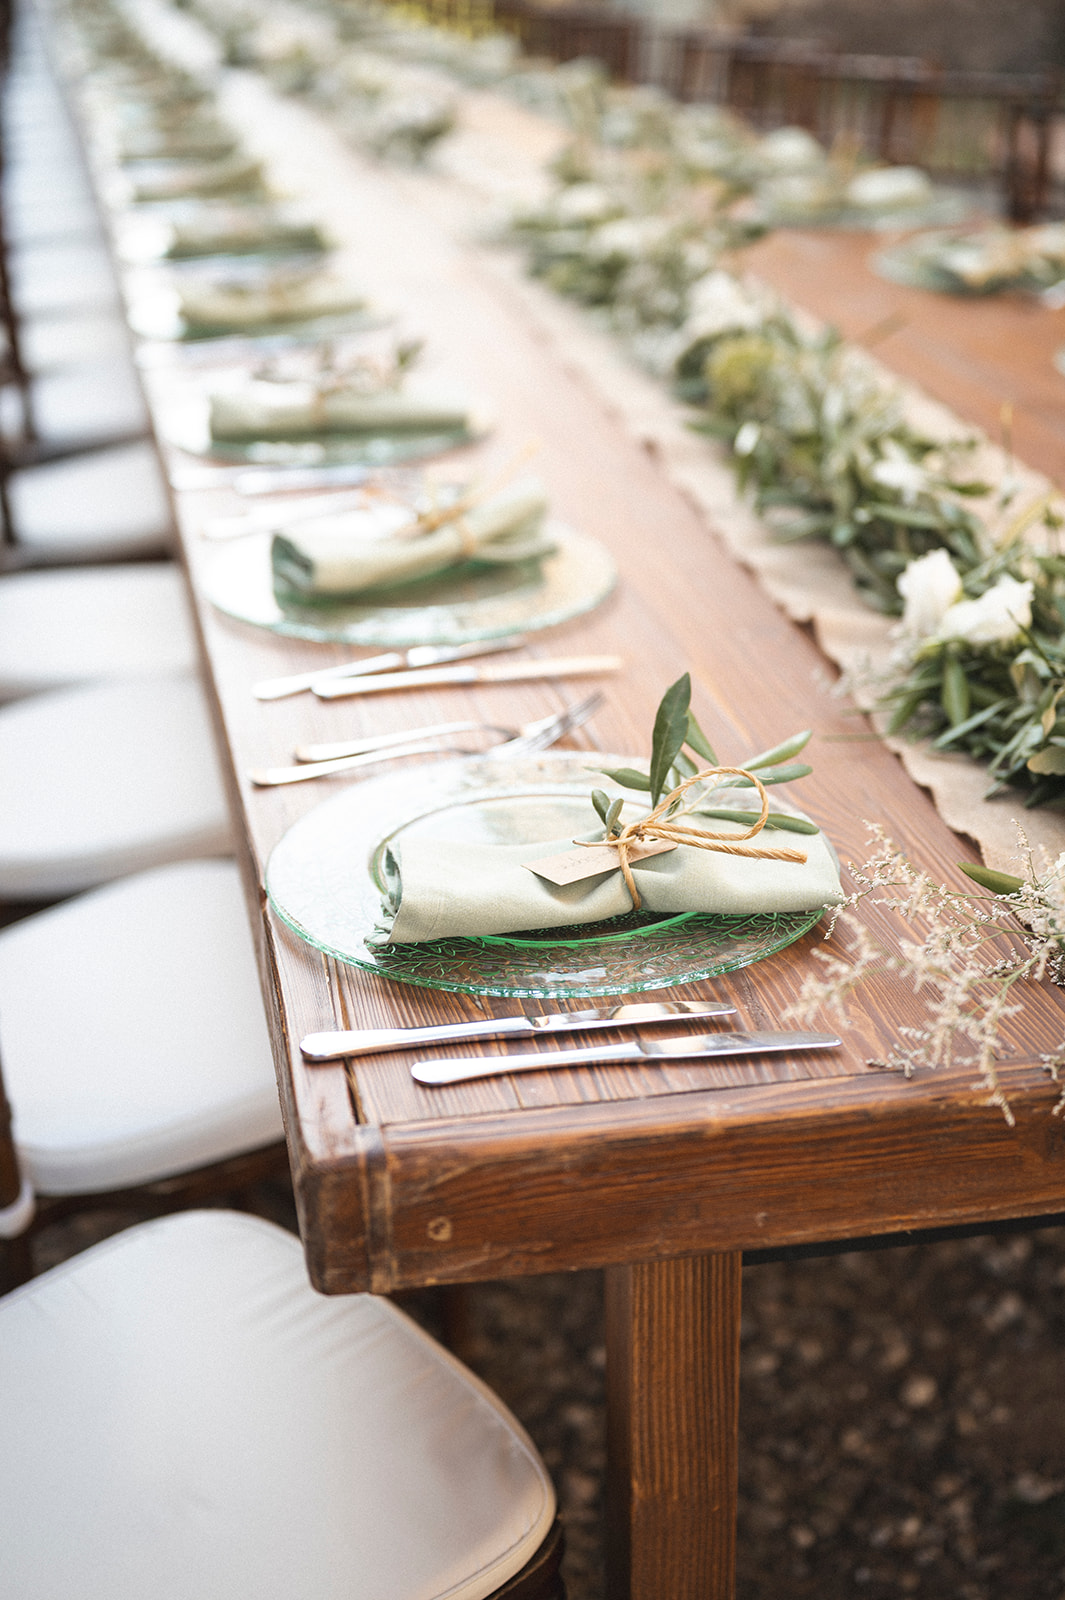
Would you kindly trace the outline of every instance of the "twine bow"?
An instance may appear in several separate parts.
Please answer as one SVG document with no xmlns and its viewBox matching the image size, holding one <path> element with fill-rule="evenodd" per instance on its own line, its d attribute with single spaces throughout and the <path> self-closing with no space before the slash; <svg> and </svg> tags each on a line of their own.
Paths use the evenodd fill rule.
<svg viewBox="0 0 1065 1600">
<path fill-rule="evenodd" d="M 755 775 L 745 769 L 732 767 L 715 767 L 701 770 L 685 780 L 664 797 L 648 815 L 624 826 L 616 836 L 598 841 L 574 841 L 586 847 L 615 849 L 618 854 L 618 863 L 635 910 L 640 910 L 642 903 L 629 862 L 629 848 L 647 839 L 663 840 L 679 845 L 757 859 L 776 860 L 804 864 L 808 858 L 805 852 L 789 847 L 746 847 L 741 841 L 752 838 L 764 829 L 769 813 L 769 800 L 765 787 Z M 668 820 L 669 810 L 691 785 L 706 779 L 723 775 L 741 776 L 750 780 L 757 789 L 761 803 L 761 814 L 754 824 L 739 834 L 714 833 L 682 826 Z"/>
<path fill-rule="evenodd" d="M 540 448 L 538 441 L 530 441 L 512 460 L 487 479 L 473 482 L 456 500 L 423 511 L 408 528 L 401 530 L 399 537 L 418 538 L 434 531 L 452 521 L 456 522 L 464 556 L 472 554 L 477 547 L 477 539 L 464 520 L 467 513 L 477 507 L 492 494 L 503 488 Z"/>
</svg>

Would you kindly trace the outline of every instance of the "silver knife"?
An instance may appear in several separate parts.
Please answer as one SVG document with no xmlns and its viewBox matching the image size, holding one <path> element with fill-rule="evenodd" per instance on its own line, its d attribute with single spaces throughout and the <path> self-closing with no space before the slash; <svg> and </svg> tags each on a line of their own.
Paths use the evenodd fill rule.
<svg viewBox="0 0 1065 1600">
<path fill-rule="evenodd" d="M 501 683 L 525 680 L 546 679 L 614 672 L 623 665 L 621 658 L 616 656 L 589 656 L 553 660 L 535 659 L 492 666 L 482 666 L 462 664 L 391 673 L 377 673 L 356 680 L 315 683 L 312 687 L 317 697 L 329 700 L 390 690 L 455 685 Z"/>
<path fill-rule="evenodd" d="M 679 1019 L 702 1018 L 734 1014 L 736 1008 L 723 1001 L 677 1001 L 637 1003 L 544 1014 L 522 1012 L 516 1015 L 465 1022 L 412 1027 L 321 1032 L 308 1035 L 301 1042 L 301 1051 L 308 1061 L 329 1061 L 341 1057 L 410 1048 L 414 1046 L 472 1041 L 476 1039 L 553 1035 L 609 1027 L 623 1027 Z M 507 1069 L 494 1065 L 496 1071 Z"/>
<path fill-rule="evenodd" d="M 636 1041 L 533 1054 L 458 1059 L 424 1059 L 415 1063 L 410 1071 L 417 1082 L 440 1085 L 515 1072 L 611 1063 L 637 1063 L 684 1059 L 711 1059 L 729 1056 L 840 1047 L 841 1041 L 836 1035 L 804 1032 L 724 1032 L 653 1041 Z"/>
<path fill-rule="evenodd" d="M 252 693 L 259 700 L 275 700 L 315 687 L 318 683 L 398 670 L 420 669 L 477 656 L 487 655 L 519 648 L 526 642 L 523 636 L 508 636 L 497 640 L 483 640 L 450 647 L 417 646 L 401 651 L 393 651 L 327 668 L 318 668 L 298 674 L 261 681 L 253 686 Z"/>
</svg>

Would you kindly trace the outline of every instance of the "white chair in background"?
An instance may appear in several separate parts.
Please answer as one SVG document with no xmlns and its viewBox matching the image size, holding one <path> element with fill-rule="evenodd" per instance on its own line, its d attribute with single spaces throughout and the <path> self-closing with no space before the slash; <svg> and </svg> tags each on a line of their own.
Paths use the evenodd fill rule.
<svg viewBox="0 0 1065 1600">
<path fill-rule="evenodd" d="M 43 910 L 0 929 L 0 1061 L 15 1115 L 15 1137 L 23 1174 L 38 1197 L 39 1221 L 108 1203 L 124 1190 L 126 1206 L 150 1210 L 158 1194 L 144 1193 L 144 1186 L 161 1186 L 164 1210 L 183 1187 L 195 1202 L 249 1181 L 240 1158 L 265 1151 L 246 1171 L 284 1171 L 283 1130 L 265 1016 L 243 892 L 234 862 L 196 859 L 141 873 Z"/>
<path fill-rule="evenodd" d="M 390 1600 L 557 1600 L 561 1595 L 554 1493 L 536 1449 L 498 1397 L 387 1300 L 365 1294 L 325 1299 L 309 1287 L 299 1241 L 261 1218 L 211 1210 L 148 1222 L 109 1239 L 0 1300 L 0 1530 L 6 1594 L 15 1600 Z"/>
<path fill-rule="evenodd" d="M 67 562 L 134 559 L 170 551 L 174 541 L 172 514 L 157 454 L 151 442 L 141 441 L 96 450 L 13 472 L 7 481 L 6 491 L 16 552 L 31 562 L 37 558 Z"/>
<path fill-rule="evenodd" d="M 153 562 L 127 565 L 73 566 L 57 570 L 14 573 L 0 579 L 0 702 L 76 684 L 112 679 L 194 674 L 197 663 L 196 647 L 182 572 L 171 562 Z"/>
<path fill-rule="evenodd" d="M 231 853 L 230 817 L 203 689 L 194 677 L 182 676 L 89 684 L 40 694 L 0 708 L 0 900 L 32 900 L 64 896 L 166 862 Z"/>
</svg>

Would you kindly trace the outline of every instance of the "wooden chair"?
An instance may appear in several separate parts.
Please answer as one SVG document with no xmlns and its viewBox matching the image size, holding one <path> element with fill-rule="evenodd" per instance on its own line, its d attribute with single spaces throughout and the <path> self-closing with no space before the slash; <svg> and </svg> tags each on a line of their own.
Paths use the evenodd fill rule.
<svg viewBox="0 0 1065 1600">
<path fill-rule="evenodd" d="M 310 1289 L 298 1239 L 258 1217 L 203 1210 L 141 1224 L 73 1258 L 0 1301 L 0 1533 L 7 1593 L 32 1600 L 375 1600 L 562 1600 L 554 1491 L 533 1443 L 495 1395 L 387 1300 L 370 1295 L 324 1298 Z"/>
<path fill-rule="evenodd" d="M 288 1174 L 275 1078 L 243 891 L 234 862 L 189 861 L 137 875 L 31 915 L 0 929 L 0 1039 L 8 1093 L 14 1107 L 18 1160 L 12 1152 L 10 1114 L 0 1117 L 0 1275 L 19 1282 L 30 1274 L 32 1239 L 48 1224 L 77 1213 L 117 1209 L 141 1217 L 198 1203 L 235 1200 L 260 1179 Z"/>
</svg>

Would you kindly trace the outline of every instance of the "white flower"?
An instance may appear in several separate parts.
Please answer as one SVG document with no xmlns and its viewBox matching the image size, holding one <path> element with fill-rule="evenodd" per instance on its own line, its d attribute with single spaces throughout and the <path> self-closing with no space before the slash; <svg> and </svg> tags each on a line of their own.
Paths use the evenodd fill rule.
<svg viewBox="0 0 1065 1600">
<path fill-rule="evenodd" d="M 779 172 L 793 172 L 823 167 L 825 160 L 825 152 L 814 136 L 802 128 L 792 126 L 779 128 L 765 135 L 759 142 L 758 153 L 762 161 L 769 170 Z"/>
<path fill-rule="evenodd" d="M 913 505 L 919 494 L 928 487 L 928 475 L 924 466 L 910 456 L 893 441 L 887 439 L 883 456 L 872 465 L 870 475 L 875 483 L 882 487 L 897 491 L 901 495 L 904 505 Z"/>
<path fill-rule="evenodd" d="M 1031 581 L 1019 581 L 1009 576 L 1003 576 L 988 590 L 975 600 L 963 600 L 951 606 L 942 618 L 936 634 L 937 639 L 943 641 L 958 639 L 976 645 L 1008 643 L 1031 624 L 1034 586 Z"/>
<path fill-rule="evenodd" d="M 937 633 L 945 617 L 960 599 L 962 594 L 961 579 L 948 553 L 941 548 L 911 561 L 897 579 L 897 588 L 904 601 L 901 631 L 912 638 L 923 639 Z"/>
<path fill-rule="evenodd" d="M 846 198 L 852 206 L 873 210 L 905 209 L 926 205 L 933 196 L 932 184 L 925 173 L 918 168 L 902 166 L 867 171 L 856 176 L 847 187 Z"/>
<path fill-rule="evenodd" d="M 555 209 L 558 220 L 563 224 L 576 225 L 595 225 L 605 220 L 618 211 L 617 204 L 605 188 L 591 183 L 582 183 L 565 188 L 555 199 Z"/>
</svg>

